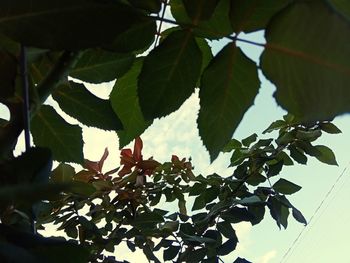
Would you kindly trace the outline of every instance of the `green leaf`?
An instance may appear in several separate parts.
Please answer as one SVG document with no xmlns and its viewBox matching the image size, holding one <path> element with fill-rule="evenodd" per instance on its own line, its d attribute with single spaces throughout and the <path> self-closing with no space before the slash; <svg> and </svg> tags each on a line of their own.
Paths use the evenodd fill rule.
<svg viewBox="0 0 350 263">
<path fill-rule="evenodd" d="M 224 221 L 231 223 L 239 223 L 245 221 L 250 222 L 254 220 L 255 219 L 253 214 L 252 214 L 245 208 L 234 207 L 223 213 L 222 212 L 222 216 L 221 216 Z"/>
<path fill-rule="evenodd" d="M 322 134 L 323 133 L 319 130 L 311 130 L 305 131 L 301 130 L 297 130 L 296 136 L 294 136 L 298 139 L 304 140 L 307 141 L 313 141 L 320 137 Z"/>
<path fill-rule="evenodd" d="M 32 118 L 31 125 L 31 131 L 35 145 L 37 146 L 41 146 L 50 148 L 53 154 L 53 158 L 57 161 L 83 163 L 83 154 L 82 150 L 83 146 L 82 133 L 82 129 L 77 125 L 72 125 L 66 122 L 51 106 L 43 105 L 38 113 Z"/>
<path fill-rule="evenodd" d="M 234 139 L 231 139 L 222 150 L 222 152 L 231 152 L 232 150 L 239 149 L 243 146 L 241 144 L 238 140 Z"/>
<path fill-rule="evenodd" d="M 202 61 L 202 54 L 195 40 L 190 31 L 174 31 L 156 48 L 146 57 L 139 77 L 138 88 L 139 99 L 142 111 L 146 119 L 150 120 L 155 118 L 164 116 L 178 109 L 182 104 L 194 91 L 195 86 L 199 77 Z"/>
<path fill-rule="evenodd" d="M 310 143 L 311 142 L 305 141 L 299 141 L 299 140 L 295 142 L 295 144 L 298 148 L 302 149 L 305 153 L 311 156 L 317 156 L 321 154 L 317 149 L 317 148 Z"/>
<path fill-rule="evenodd" d="M 84 85 L 85 84 L 80 84 L 70 81 L 69 84 L 64 84 L 58 87 L 52 96 L 59 104 L 60 108 L 66 113 L 71 116 L 75 118 L 83 124 L 89 126 L 95 127 L 106 130 L 118 130 L 122 129 L 122 124 L 118 117 L 114 112 L 109 102 L 109 101 L 101 99 L 96 96 L 88 91 Z"/>
<path fill-rule="evenodd" d="M 0 32 L 27 46 L 31 46 L 52 49 L 60 49 L 75 50 L 99 46 L 99 45 L 110 42 L 135 24 L 151 20 L 150 18 L 146 18 L 142 13 L 119 1 L 66 0 L 53 0 L 48 3 L 44 0 L 37 0 L 29 2 L 25 0 L 19 0 L 14 3 L 10 0 L 6 0 L 0 2 Z"/>
<path fill-rule="evenodd" d="M 69 191 L 70 192 L 79 195 L 87 197 L 90 197 L 94 192 L 95 194 L 96 189 L 91 184 L 83 182 L 78 181 L 74 181 L 70 184 Z"/>
<path fill-rule="evenodd" d="M 287 127 L 287 123 L 283 120 L 276 120 L 278 121 L 274 121 L 267 129 L 263 131 L 264 135 L 265 133 L 269 133 L 275 130 L 279 130 L 279 129 Z"/>
<path fill-rule="evenodd" d="M 292 208 L 292 214 L 295 219 L 299 222 L 305 225 L 307 225 L 307 222 L 305 218 L 299 210 L 295 208 Z"/>
<path fill-rule="evenodd" d="M 121 148 L 128 144 L 135 138 L 141 135 L 144 131 L 151 123 L 150 121 L 145 121 L 140 108 L 139 103 L 139 99 L 137 93 L 137 78 L 141 70 L 143 60 L 139 58 L 135 62 L 131 69 L 122 77 L 117 80 L 115 85 L 110 95 L 110 102 L 114 111 L 119 117 L 123 125 L 123 130 L 119 131 L 118 130 L 119 144 Z"/>
<path fill-rule="evenodd" d="M 307 158 L 301 150 L 300 150 L 296 147 L 292 145 L 291 145 L 288 147 L 290 151 L 290 156 L 297 162 L 301 164 L 306 164 L 307 162 Z"/>
<path fill-rule="evenodd" d="M 242 144 L 247 147 L 249 147 L 251 143 L 255 142 L 256 141 L 258 136 L 257 137 L 257 133 L 256 135 L 255 133 L 251 135 L 242 140 Z"/>
<path fill-rule="evenodd" d="M 132 54 L 121 54 L 112 52 L 108 52 L 101 49 L 91 49 L 86 51 L 76 64 L 69 74 L 71 77 L 79 79 L 85 82 L 96 83 L 108 82 L 113 80 L 122 76 L 129 70 L 133 63 L 135 56 Z"/>
<path fill-rule="evenodd" d="M 269 169 L 267 175 L 269 177 L 270 177 L 278 175 L 281 171 L 283 167 L 284 161 L 280 161 L 274 164 L 270 165 L 269 164 Z"/>
<path fill-rule="evenodd" d="M 184 28 L 190 25 L 193 27 L 193 31 L 195 35 L 201 37 L 209 39 L 217 39 L 231 34 L 233 30 L 232 29 L 228 12 L 230 4 L 230 0 L 220 0 L 211 16 L 209 20 L 198 21 L 198 19 L 192 20 L 188 15 L 185 7 L 182 0 L 171 0 L 170 3 L 171 11 L 172 15 L 181 26 L 182 23 Z M 204 8 L 208 9 L 208 7 L 204 4 Z M 214 0 L 210 0 L 211 3 Z"/>
<path fill-rule="evenodd" d="M 189 17 L 193 19 L 194 23 L 200 20 L 207 20 L 212 16 L 219 1 L 220 0 L 182 0 L 185 8 Z"/>
<path fill-rule="evenodd" d="M 330 122 L 326 123 L 321 123 L 320 126 L 322 130 L 328 133 L 332 134 L 336 134 L 341 133 L 341 131 L 337 126 L 332 123 L 328 123 Z"/>
<path fill-rule="evenodd" d="M 131 224 L 139 227 L 143 225 L 147 225 L 151 226 L 156 224 L 159 223 L 164 222 L 164 217 L 159 214 L 154 212 L 150 212 L 148 213 L 144 213 L 137 215 L 137 216 L 131 223 Z"/>
<path fill-rule="evenodd" d="M 164 250 L 163 253 L 163 257 L 164 261 L 171 260 L 175 258 L 179 252 L 181 247 L 179 246 L 170 246 L 170 247 Z"/>
<path fill-rule="evenodd" d="M 228 142 L 231 138 L 233 133 L 242 119 L 244 114 L 253 103 L 258 91 L 260 83 L 255 63 L 245 56 L 241 50 L 232 42 L 225 46 L 215 57 L 206 69 L 202 76 L 200 90 L 199 94 L 200 98 L 200 109 L 198 119 L 198 123 L 199 133 L 204 143 L 210 154 L 211 161 L 215 160 L 221 150 Z"/>
<path fill-rule="evenodd" d="M 273 189 L 282 194 L 284 194 L 289 195 L 299 191 L 302 187 L 299 186 L 289 181 L 282 178 L 281 178 L 273 185 Z"/>
<path fill-rule="evenodd" d="M 192 211 L 199 210 L 205 207 L 206 203 L 205 199 L 205 195 L 203 194 L 195 198 L 195 200 L 192 207 Z"/>
<path fill-rule="evenodd" d="M 265 50 L 261 58 L 261 67 L 265 76 L 277 86 L 275 96 L 278 103 L 285 109 L 303 121 L 329 120 L 338 115 L 350 111 L 349 95 L 350 73 L 350 30 L 349 23 L 328 6 L 325 1 L 295 1 L 272 19 L 266 31 L 266 38 L 267 42 Z"/>
<path fill-rule="evenodd" d="M 68 183 L 72 181 L 73 177 L 75 174 L 75 169 L 71 166 L 67 164 L 61 163 L 52 171 L 51 177 L 51 181 L 57 183 Z"/>
<path fill-rule="evenodd" d="M 338 165 L 337 161 L 336 160 L 335 156 L 332 150 L 329 148 L 325 146 L 321 145 L 318 145 L 314 147 L 320 152 L 320 154 L 315 156 L 319 161 L 330 165 Z"/>
<path fill-rule="evenodd" d="M 283 203 L 279 201 L 279 199 L 273 196 L 270 196 L 267 202 L 268 208 L 269 206 L 271 216 L 275 219 L 276 222 L 279 228 L 280 228 L 281 224 L 286 230 L 288 223 L 288 221 L 287 220 L 289 215 L 289 211 L 288 207 L 283 204 Z"/>
<path fill-rule="evenodd" d="M 15 92 L 15 79 L 17 72 L 17 62 L 15 58 L 9 53 L 0 49 L 0 81 L 1 85 L 0 92 L 0 102 L 5 102 L 8 98 L 13 96 Z"/>
<path fill-rule="evenodd" d="M 236 238 L 232 239 L 229 239 L 226 241 L 221 245 L 217 248 L 217 254 L 223 256 L 227 255 L 233 251 L 234 251 L 237 245 L 238 241 L 238 239 Z"/>
<path fill-rule="evenodd" d="M 237 237 L 235 231 L 232 226 L 231 223 L 224 221 L 219 223 L 218 222 L 217 227 L 218 231 L 224 236 L 229 239 L 237 239 Z"/>
<path fill-rule="evenodd" d="M 273 0 L 263 0 L 265 1 L 257 0 L 231 0 L 230 14 L 231 22 L 234 32 L 238 33 L 242 31 L 247 33 L 259 30 L 264 29 L 273 15 L 274 15 L 282 9 L 292 1 L 290 0 L 281 0 L 277 1 Z"/>
<path fill-rule="evenodd" d="M 127 53 L 131 52 L 136 53 L 141 53 L 147 50 L 150 45 L 154 42 L 155 36 L 157 33 L 157 25 L 155 20 L 142 20 L 144 21 L 134 23 L 128 30 L 120 34 L 114 39 L 112 43 L 103 46 L 105 49 L 116 52 Z"/>
</svg>

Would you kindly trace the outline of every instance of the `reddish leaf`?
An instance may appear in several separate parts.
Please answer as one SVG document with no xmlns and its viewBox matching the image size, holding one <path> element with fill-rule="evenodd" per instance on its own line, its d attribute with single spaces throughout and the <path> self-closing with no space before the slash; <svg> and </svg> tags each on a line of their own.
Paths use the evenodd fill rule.
<svg viewBox="0 0 350 263">
<path fill-rule="evenodd" d="M 140 137 L 137 137 L 135 140 L 134 147 L 134 151 L 133 155 L 135 160 L 136 161 L 138 162 L 142 160 L 142 156 L 141 152 L 143 147 L 143 143 Z"/>
</svg>

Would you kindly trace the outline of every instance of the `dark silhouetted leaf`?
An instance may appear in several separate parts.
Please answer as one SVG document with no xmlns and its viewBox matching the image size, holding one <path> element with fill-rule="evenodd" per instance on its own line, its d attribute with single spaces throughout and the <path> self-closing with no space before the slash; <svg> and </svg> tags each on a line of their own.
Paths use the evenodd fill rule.
<svg viewBox="0 0 350 263">
<path fill-rule="evenodd" d="M 34 117 L 31 122 L 31 130 L 34 142 L 36 146 L 41 146 L 50 148 L 53 154 L 53 158 L 58 161 L 69 162 L 83 163 L 83 154 L 82 149 L 83 145 L 82 134 L 82 129 L 77 125 L 72 125 L 66 122 L 51 106 L 43 105 L 38 113 Z"/>
<path fill-rule="evenodd" d="M 307 222 L 305 218 L 299 210 L 295 208 L 292 208 L 292 214 L 295 219 L 299 222 L 305 225 L 307 225 Z"/>
<path fill-rule="evenodd" d="M 224 236 L 229 239 L 236 239 L 237 241 L 237 237 L 235 231 L 232 226 L 231 223 L 224 221 L 219 223 L 218 222 L 217 227 L 218 231 Z"/>
<path fill-rule="evenodd" d="M 287 195 L 292 194 L 299 191 L 302 187 L 299 186 L 289 181 L 282 178 L 281 177 L 273 186 L 273 188 L 278 192 L 282 194 L 286 194 Z"/>
<path fill-rule="evenodd" d="M 71 182 L 75 174 L 75 169 L 71 166 L 67 164 L 61 163 L 52 171 L 51 177 L 51 181 L 57 183 L 67 183 Z"/>
<path fill-rule="evenodd" d="M 139 77 L 138 88 L 139 99 L 142 111 L 146 119 L 150 120 L 167 115 L 179 108 L 182 104 L 194 91 L 195 86 L 199 77 L 202 61 L 202 54 L 195 40 L 190 31 L 174 31 L 155 49 L 151 51 L 149 55 L 144 59 L 144 63 Z"/>
<path fill-rule="evenodd" d="M 189 17 L 193 19 L 193 21 L 203 20 L 207 20 L 211 17 L 214 12 L 219 0 L 182 0 L 185 8 Z"/>
<path fill-rule="evenodd" d="M 217 39 L 226 36 L 230 35 L 233 31 L 231 25 L 228 11 L 230 4 L 230 0 L 220 0 L 211 16 L 208 20 L 199 21 L 195 19 L 193 20 L 188 16 L 187 12 L 182 0 L 174 0 L 170 1 L 171 12 L 176 21 L 182 24 L 186 27 L 186 25 L 192 25 L 194 34 L 198 36 L 210 39 Z M 204 8 L 209 10 L 207 6 L 204 3 Z M 210 0 L 210 3 L 216 0 Z"/>
<path fill-rule="evenodd" d="M 81 80 L 85 82 L 96 83 L 108 82 L 120 77 L 128 71 L 132 64 L 135 56 L 131 54 L 121 54 L 110 52 L 105 51 L 101 49 L 90 49 L 84 53 L 75 66 L 70 72 L 70 76 Z"/>
<path fill-rule="evenodd" d="M 163 251 L 163 257 L 164 261 L 171 260 L 175 258 L 180 250 L 181 247 L 179 246 L 171 246 L 169 247 Z"/>
<path fill-rule="evenodd" d="M 231 0 L 230 15 L 232 26 L 235 32 L 238 33 L 242 31 L 247 32 L 251 32 L 259 30 L 264 29 L 273 15 L 279 11 L 289 3 L 292 1 L 290 0 L 281 0 L 277 1 L 273 0 L 263 0 L 265 1 L 257 0 Z"/>
<path fill-rule="evenodd" d="M 270 165 L 269 164 L 269 169 L 267 175 L 269 177 L 270 177 L 278 175 L 281 171 L 283 167 L 284 161 L 280 161 L 274 164 Z"/>
<path fill-rule="evenodd" d="M 281 120 L 278 120 L 274 122 L 263 132 L 264 134 L 267 133 L 271 132 L 275 130 L 278 130 L 287 126 L 287 123 L 285 121 Z"/>
<path fill-rule="evenodd" d="M 231 138 L 233 133 L 242 119 L 244 114 L 253 103 L 258 91 L 260 83 L 258 78 L 256 64 L 245 56 L 239 48 L 233 43 L 230 43 L 219 52 L 206 69 L 202 76 L 199 97 L 200 95 L 200 110 L 198 118 L 198 123 L 199 133 L 204 143 L 210 154 L 211 161 L 215 160 L 221 150 L 228 142 Z"/>
<path fill-rule="evenodd" d="M 227 255 L 233 251 L 234 251 L 237 245 L 238 241 L 238 239 L 236 238 L 232 239 L 229 239 L 226 241 L 221 245 L 217 248 L 217 254 L 222 256 Z"/>
<path fill-rule="evenodd" d="M 0 50 L 0 81 L 1 85 L 0 92 L 0 102 L 4 102 L 10 97 L 14 95 L 15 91 L 15 79 L 17 72 L 17 62 L 15 58 L 10 54 L 2 50 Z"/>
<path fill-rule="evenodd" d="M 69 84 L 64 84 L 58 87 L 56 91 L 53 94 L 53 98 L 58 102 L 61 109 L 69 115 L 75 118 L 85 125 L 95 127 L 106 130 L 122 130 L 122 124 L 120 120 L 113 110 L 109 102 L 109 101 L 101 99 L 89 92 L 83 84 L 80 84 L 70 81 Z"/>
<path fill-rule="evenodd" d="M 249 261 L 248 261 L 245 259 L 239 257 L 232 263 L 253 263 Z"/>
<path fill-rule="evenodd" d="M 336 134 L 341 133 L 341 131 L 337 126 L 332 123 L 321 123 L 320 126 L 322 130 L 328 133 L 332 134 Z"/>
<path fill-rule="evenodd" d="M 261 59 L 261 65 L 264 75 L 278 87 L 275 96 L 278 103 L 289 112 L 304 121 L 328 120 L 340 114 L 350 111 L 349 95 L 350 73 L 350 62 L 348 58 L 350 54 L 350 29 L 349 24 L 323 1 L 295 1 L 272 19 L 266 31 L 267 44 Z"/>
<path fill-rule="evenodd" d="M 242 144 L 247 147 L 249 147 L 251 143 L 252 143 L 256 141 L 258 136 L 256 135 L 258 134 L 253 134 L 249 136 L 242 140 Z"/>
<path fill-rule="evenodd" d="M 290 151 L 290 156 L 297 162 L 301 164 L 306 164 L 307 162 L 307 158 L 304 154 L 304 153 L 294 146 L 292 145 L 291 145 L 288 147 Z"/>
<path fill-rule="evenodd" d="M 155 20 L 147 20 L 135 23 L 126 31 L 120 34 L 114 39 L 112 43 L 104 46 L 105 49 L 117 52 L 127 53 L 131 52 L 136 53 L 141 53 L 147 50 L 147 49 L 154 41 L 155 36 L 157 32 L 157 25 Z"/>
<path fill-rule="evenodd" d="M 270 210 L 270 213 L 273 218 L 276 222 L 279 228 L 281 227 L 281 225 L 286 229 L 288 224 L 288 220 L 287 220 L 289 215 L 289 211 L 288 207 L 284 204 L 277 198 L 273 196 L 270 196 L 268 200 L 267 204 Z"/>
<path fill-rule="evenodd" d="M 67 0 L 60 0 L 50 1 L 50 5 L 44 0 L 37 0 L 30 2 L 24 0 L 20 0 L 14 3 L 10 0 L 1 1 L 0 8 L 0 17 L 2 17 L 0 24 L 0 32 L 28 46 L 32 46 L 53 49 L 63 49 L 74 50 L 93 47 L 110 42 L 117 36 L 127 30 L 135 24 L 149 21 L 142 13 L 118 1 Z"/>
</svg>

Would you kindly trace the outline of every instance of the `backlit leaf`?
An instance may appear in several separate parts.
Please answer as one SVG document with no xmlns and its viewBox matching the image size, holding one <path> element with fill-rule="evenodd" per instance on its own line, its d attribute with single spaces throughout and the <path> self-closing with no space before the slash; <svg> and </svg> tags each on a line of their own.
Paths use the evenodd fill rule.
<svg viewBox="0 0 350 263">
<path fill-rule="evenodd" d="M 144 59 L 144 63 L 139 77 L 138 88 L 139 99 L 142 111 L 146 119 L 150 120 L 167 115 L 179 108 L 182 104 L 194 91 L 195 86 L 199 77 L 202 61 L 202 54 L 191 32 L 189 31 L 174 31 L 155 49 L 151 51 L 149 55 Z"/>
<path fill-rule="evenodd" d="M 83 154 L 82 149 L 83 145 L 82 134 L 82 129 L 77 125 L 72 125 L 66 122 L 51 106 L 43 105 L 38 113 L 34 117 L 31 122 L 31 131 L 35 145 L 50 148 L 56 161 L 69 162 L 83 163 Z"/>
<path fill-rule="evenodd" d="M 120 120 L 113 110 L 109 102 L 109 101 L 101 99 L 96 96 L 88 91 L 84 85 L 85 84 L 80 84 L 70 81 L 69 84 L 64 84 L 60 85 L 52 95 L 54 99 L 58 102 L 61 109 L 69 115 L 75 118 L 85 125 L 95 127 L 106 130 L 122 130 L 122 125 Z"/>
<path fill-rule="evenodd" d="M 272 19 L 266 31 L 267 44 L 261 59 L 261 65 L 264 75 L 278 87 L 275 96 L 278 103 L 289 112 L 304 121 L 327 120 L 346 112 L 350 112 L 350 96 L 349 92 L 350 76 L 350 30 L 349 24 L 323 1 L 295 1 Z"/>
<path fill-rule="evenodd" d="M 122 77 L 117 80 L 115 86 L 114 86 L 110 96 L 110 101 L 113 109 L 119 117 L 123 125 L 123 130 L 119 131 L 118 130 L 119 144 L 121 148 L 128 144 L 135 138 L 141 135 L 146 128 L 151 124 L 151 121 L 145 121 L 140 108 L 139 104 L 139 100 L 137 94 L 137 78 L 141 70 L 143 59 L 137 59 L 131 69 Z"/>
<path fill-rule="evenodd" d="M 289 3 L 292 1 L 290 0 L 277 0 L 279 1 L 271 0 L 263 0 L 265 1 L 257 0 L 231 0 L 230 15 L 232 26 L 235 32 L 238 33 L 242 31 L 247 32 L 251 32 L 259 30 L 264 29 L 273 15 L 279 11 Z"/>
<path fill-rule="evenodd" d="M 300 190 L 301 188 L 301 187 L 289 181 L 282 178 L 281 178 L 273 185 L 273 189 L 274 189 L 278 192 L 282 194 L 286 194 L 287 195 L 292 194 Z"/>
<path fill-rule="evenodd" d="M 86 51 L 83 55 L 78 61 L 75 66 L 70 72 L 70 76 L 81 80 L 85 82 L 96 83 L 108 82 L 113 80 L 121 76 L 126 73 L 131 66 L 134 60 L 134 55 L 130 54 L 121 54 L 112 52 L 108 52 L 101 49 L 91 49 Z"/>
<path fill-rule="evenodd" d="M 222 148 L 228 143 L 241 120 L 244 114 L 253 103 L 259 89 L 260 83 L 255 63 L 245 56 L 239 48 L 233 43 L 229 43 L 219 52 L 206 69 L 202 76 L 200 90 L 199 94 L 200 98 L 200 110 L 198 118 L 198 123 L 199 133 L 204 143 L 210 154 L 211 161 L 215 160 Z"/>
<path fill-rule="evenodd" d="M 324 163 L 331 165 L 338 165 L 337 161 L 336 160 L 335 156 L 332 150 L 329 148 L 323 145 L 318 145 L 314 147 L 320 152 L 320 154 L 315 156 L 318 160 Z"/>
</svg>

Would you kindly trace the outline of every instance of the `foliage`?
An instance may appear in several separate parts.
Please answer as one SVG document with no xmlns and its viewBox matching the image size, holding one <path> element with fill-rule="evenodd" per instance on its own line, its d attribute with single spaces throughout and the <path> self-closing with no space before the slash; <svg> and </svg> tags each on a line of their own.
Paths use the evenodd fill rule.
<svg viewBox="0 0 350 263">
<path fill-rule="evenodd" d="M 0 120 L 0 183 L 1 253 L 8 256 L 10 251 L 17 251 L 11 261 L 22 262 L 25 256 L 28 262 L 39 262 L 41 257 L 50 262 L 67 260 L 53 257 L 58 251 L 67 250 L 82 262 L 88 257 L 98 257 L 108 244 L 110 251 L 119 241 L 126 239 L 129 247 L 141 247 L 149 258 L 154 258 L 153 251 L 163 246 L 165 259 L 185 260 L 189 257 L 199 259 L 227 253 L 235 248 L 236 238 L 227 223 L 246 220 L 256 224 L 261 218 L 250 215 L 256 213 L 261 216 L 262 208 L 267 206 L 278 225 L 286 226 L 289 209 L 298 221 L 306 223 L 300 212 L 283 197 L 300 189 L 291 182 L 281 179 L 267 189 L 258 186 L 279 173 L 284 165 L 292 164 L 292 160 L 305 165 L 308 154 L 327 164 L 337 164 L 333 152 L 324 145 L 314 146 L 310 143 L 321 135 L 321 130 L 332 133 L 340 132 L 329 120 L 341 114 L 349 112 L 350 32 L 350 6 L 346 1 L 332 0 L 287 0 L 283 1 L 231 0 L 190 1 L 186 0 L 51 0 L 16 1 L 2 0 L 0 6 L 0 102 L 9 108 L 10 120 Z M 118 132 L 121 147 L 138 138 L 154 119 L 165 116 L 177 109 L 199 87 L 200 107 L 198 118 L 199 134 L 213 161 L 221 151 L 233 151 L 231 162 L 236 167 L 234 178 L 223 178 L 217 175 L 205 177 L 191 175 L 189 163 L 175 158 L 167 164 L 159 164 L 153 160 L 145 160 L 126 151 L 122 152 L 125 176 L 114 177 L 101 171 L 105 156 L 98 165 L 83 160 L 82 125 Z M 257 142 L 255 134 L 240 142 L 231 139 L 236 128 L 258 94 L 260 85 L 258 69 L 276 86 L 275 98 L 278 104 L 296 117 L 292 122 L 290 117 L 273 123 L 266 131 L 279 130 L 281 135 L 274 141 L 262 139 Z M 36 234 L 29 234 L 33 215 L 37 209 L 52 219 L 73 224 L 67 234 L 74 239 L 79 236 L 85 248 L 78 247 L 75 243 L 46 239 Z M 36 146 L 19 157 L 13 157 L 13 150 L 21 133 L 25 127 L 24 111 L 28 111 L 31 122 L 31 133 Z M 110 99 L 102 99 L 86 89 L 84 82 L 102 83 L 116 79 Z M 171 216 L 150 208 L 163 193 L 168 201 L 178 200 L 180 213 Z M 236 44 L 240 41 L 264 48 L 258 66 Z M 99 227 L 91 216 L 96 213 L 107 217 L 109 209 L 118 209 L 122 215 L 112 216 L 107 229 Z M 77 125 L 70 124 L 52 107 L 43 103 L 51 96 L 63 111 L 78 121 Z M 265 30 L 266 44 L 245 40 L 240 33 Z M 196 196 L 193 210 L 204 209 L 205 213 L 185 215 L 184 195 Z M 228 44 L 213 57 L 209 44 L 211 40 L 229 40 Z M 86 166 L 84 171 L 76 173 L 66 162 L 73 162 Z M 48 183 L 52 160 L 62 162 L 51 177 L 52 182 Z M 94 206 L 87 218 L 77 214 L 84 206 Z M 29 89 L 29 109 L 25 108 L 26 97 L 22 89 L 26 84 L 27 77 Z M 156 29 L 160 22 L 177 25 L 169 30 Z M 135 173 L 128 174 L 130 169 L 150 176 L 151 180 L 144 184 L 144 178 Z M 32 240 L 31 245 L 11 239 L 11 232 L 21 240 Z M 109 194 L 127 198 L 122 202 L 110 200 Z M 151 237 L 161 238 L 161 245 L 152 247 Z M 163 17 L 167 7 L 171 10 L 173 20 Z M 149 220 L 148 228 L 141 227 L 143 220 Z M 116 233 L 112 230 L 120 223 L 119 229 L 127 228 Z M 207 189 L 205 196 L 194 188 Z M 165 192 L 150 192 L 155 186 Z M 95 199 L 103 202 L 106 206 L 94 204 Z M 168 241 L 172 234 L 180 241 Z M 246 184 L 257 186 L 253 192 Z M 86 234 L 83 239 L 77 227 Z M 218 227 L 212 230 L 211 222 Z M 174 171 L 176 164 L 181 171 Z"/>
<path fill-rule="evenodd" d="M 107 148 L 100 161 L 96 162 L 85 160 L 84 169 L 78 172 L 67 164 L 61 164 L 52 172 L 51 181 L 58 183 L 78 183 L 80 187 L 66 191 L 58 198 L 48 203 L 42 203 L 45 213 L 39 213 L 38 222 L 44 228 L 47 223 L 52 223 L 65 232 L 68 237 L 79 242 L 90 251 L 90 262 L 118 262 L 116 256 L 106 254 L 117 251 L 120 244 L 125 243 L 130 250 L 142 249 L 150 261 L 161 262 L 172 260 L 176 262 L 217 262 L 220 257 L 227 255 L 235 249 L 238 241 L 233 225 L 245 221 L 249 222 L 253 225 L 258 224 L 264 217 L 267 209 L 278 226 L 287 228 L 289 213 L 302 224 L 308 223 L 301 213 L 286 197 L 297 192 L 302 188 L 283 178 L 277 180 L 276 176 L 281 174 L 285 165 L 292 165 L 293 161 L 305 163 L 308 155 L 328 164 L 337 164 L 330 148 L 312 143 L 322 134 L 322 127 L 333 125 L 328 122 L 320 122 L 308 127 L 294 121 L 289 115 L 285 120 L 276 121 L 265 132 L 278 131 L 278 137 L 274 139 L 260 139 L 254 134 L 240 141 L 232 139 L 223 151 L 232 153 L 231 166 L 235 168 L 232 176 L 226 177 L 214 174 L 205 177 L 201 175 L 194 176 L 191 161 L 173 155 L 170 161 L 161 164 L 152 158 L 145 160 L 142 155 L 142 139 L 136 138 L 133 151 L 125 148 L 121 152 L 121 168 L 103 173 L 103 164 L 109 154 Z M 177 203 L 178 211 L 174 212 L 171 203 Z M 84 188 L 94 189 L 86 196 Z M 189 213 L 186 209 L 192 205 Z M 162 259 L 157 258 L 162 252 Z"/>
</svg>

